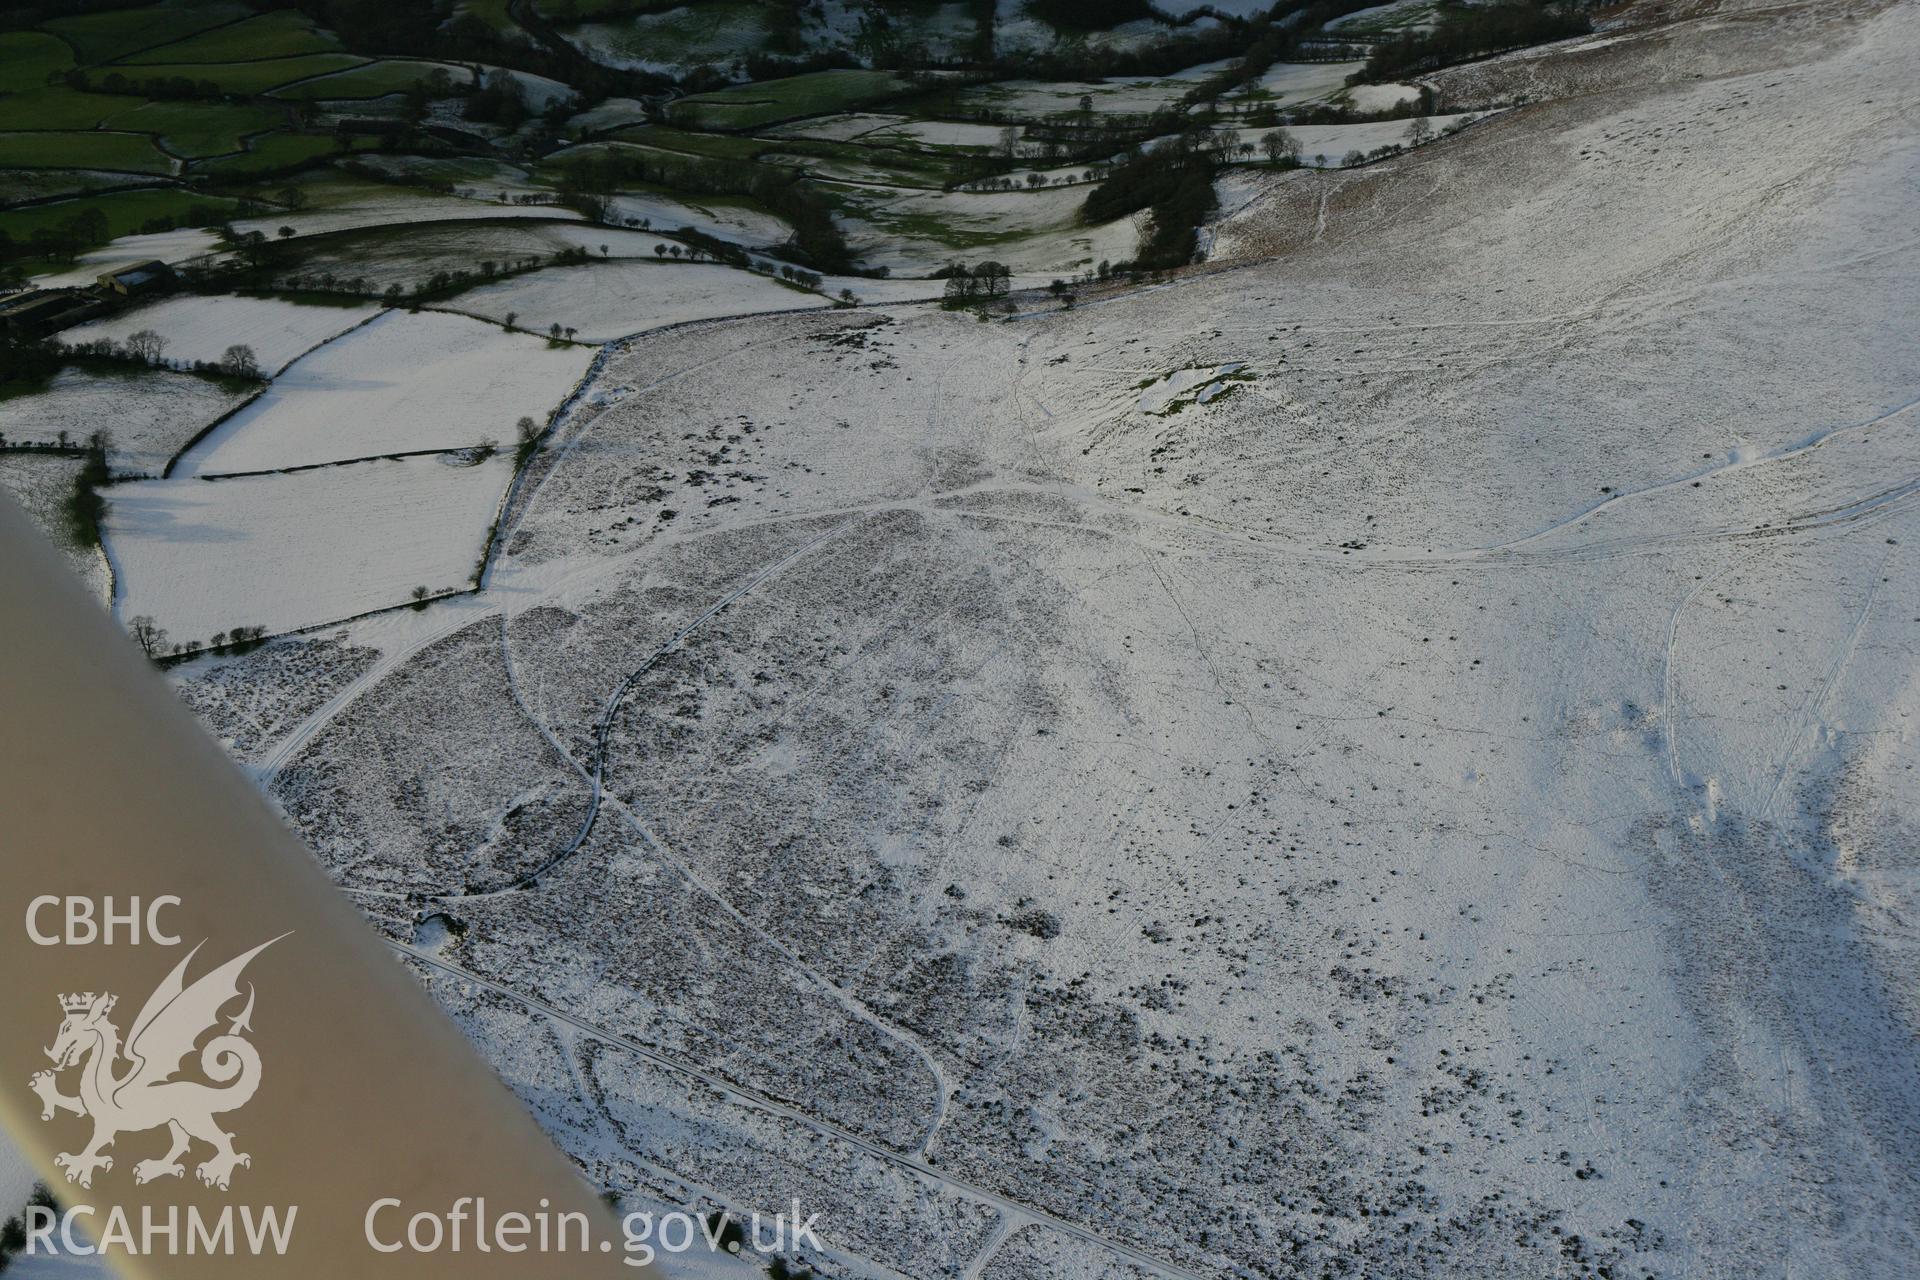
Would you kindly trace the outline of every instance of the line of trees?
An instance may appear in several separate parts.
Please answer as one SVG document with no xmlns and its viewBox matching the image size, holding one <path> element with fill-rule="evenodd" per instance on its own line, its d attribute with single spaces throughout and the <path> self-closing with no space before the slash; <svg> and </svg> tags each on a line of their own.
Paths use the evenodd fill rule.
<svg viewBox="0 0 1920 1280">
<path fill-rule="evenodd" d="M 128 634 L 148 659 L 158 664 L 205 651 L 216 655 L 243 654 L 265 644 L 267 633 L 266 626 L 236 626 L 229 632 L 216 632 L 204 646 L 200 641 L 171 642 L 167 629 L 158 626 L 152 615 L 135 615 L 127 621 Z"/>
<path fill-rule="evenodd" d="M 67 87 L 77 90 L 136 96 L 157 100 L 222 100 L 243 95 L 231 94 L 211 80 L 195 80 L 181 76 L 154 76 L 135 79 L 120 71 L 110 71 L 96 80 L 84 70 L 77 68 L 65 72 L 64 79 Z"/>
<path fill-rule="evenodd" d="M 1011 271 L 1007 264 L 987 259 L 971 267 L 957 261 L 935 273 L 936 278 L 944 276 L 946 280 L 942 305 L 950 309 L 968 307 L 1005 297 L 1010 289 Z"/>
<path fill-rule="evenodd" d="M 81 468 L 65 503 L 65 514 L 70 538 L 78 546 L 98 548 L 101 543 L 101 525 L 107 513 L 107 505 L 99 490 L 111 481 L 107 454 L 109 442 L 106 432 L 95 432 L 89 437 Z"/>
<path fill-rule="evenodd" d="M 72 343 L 50 340 L 43 347 L 55 361 L 90 360 L 137 365 L 151 368 L 174 369 L 206 376 L 261 381 L 264 375 L 255 350 L 247 343 L 230 344 L 218 360 L 168 361 L 163 356 L 169 340 L 151 328 L 137 330 L 123 340 L 104 338 Z"/>
</svg>

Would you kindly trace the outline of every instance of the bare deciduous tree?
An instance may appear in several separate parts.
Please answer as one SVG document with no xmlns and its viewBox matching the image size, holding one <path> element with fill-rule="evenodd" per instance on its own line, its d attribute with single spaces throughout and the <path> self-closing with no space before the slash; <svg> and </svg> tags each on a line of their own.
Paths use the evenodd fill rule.
<svg viewBox="0 0 1920 1280">
<path fill-rule="evenodd" d="M 148 658 L 152 659 L 166 650 L 167 632 L 156 624 L 150 615 L 138 615 L 128 620 L 128 632 Z"/>
<path fill-rule="evenodd" d="M 1284 160 L 1297 158 L 1299 154 L 1299 144 L 1297 138 L 1283 127 L 1271 131 L 1264 135 L 1260 144 L 1268 159 L 1276 164 Z"/>
<path fill-rule="evenodd" d="M 221 372 L 236 377 L 257 378 L 262 374 L 256 354 L 251 346 L 246 344 L 233 344 L 225 350 L 220 361 Z"/>
<path fill-rule="evenodd" d="M 142 329 L 130 335 L 125 341 L 125 347 L 129 355 L 148 364 L 157 364 L 168 341 L 152 329 Z"/>
</svg>

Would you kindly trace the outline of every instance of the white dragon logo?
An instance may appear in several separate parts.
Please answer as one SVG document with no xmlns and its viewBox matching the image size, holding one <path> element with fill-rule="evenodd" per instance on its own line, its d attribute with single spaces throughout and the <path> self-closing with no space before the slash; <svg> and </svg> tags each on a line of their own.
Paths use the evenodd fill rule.
<svg viewBox="0 0 1920 1280">
<path fill-rule="evenodd" d="M 88 1188 L 96 1169 L 111 1171 L 113 1159 L 104 1153 L 121 1133 L 168 1127 L 172 1145 L 163 1157 L 136 1162 L 133 1177 L 137 1184 L 185 1173 L 180 1159 L 196 1139 L 214 1147 L 214 1155 L 196 1167 L 200 1182 L 226 1191 L 235 1168 L 252 1163 L 213 1118 L 247 1104 L 259 1086 L 261 1067 L 258 1051 L 240 1033 L 249 1031 L 255 993 L 248 983 L 246 1004 L 224 1034 L 213 1035 L 199 1051 L 199 1069 L 213 1084 L 174 1078 L 204 1033 L 218 1025 L 221 1009 L 240 995 L 238 977 L 249 962 L 279 937 L 251 949 L 186 986 L 183 975 L 200 948 L 197 944 L 153 992 L 133 1022 L 123 1049 L 118 1029 L 107 1019 L 118 998 L 109 993 L 64 995 L 59 999 L 65 1015 L 53 1045 L 45 1051 L 56 1067 L 34 1074 L 29 1085 L 42 1101 L 44 1121 L 63 1111 L 93 1118 L 94 1132 L 84 1151 L 54 1157 L 69 1181 Z M 82 1063 L 77 1097 L 59 1093 L 57 1074 Z M 114 1070 L 122 1057 L 130 1064 L 123 1072 Z"/>
</svg>

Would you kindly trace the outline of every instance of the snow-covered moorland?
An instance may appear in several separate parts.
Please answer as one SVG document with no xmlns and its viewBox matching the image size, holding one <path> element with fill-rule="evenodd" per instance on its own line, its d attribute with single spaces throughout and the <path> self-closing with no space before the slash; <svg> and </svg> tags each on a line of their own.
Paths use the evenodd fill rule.
<svg viewBox="0 0 1920 1280">
<path fill-rule="evenodd" d="M 1853 17 L 1812 10 L 1801 34 L 1683 21 L 1652 51 L 1633 42 L 1474 66 L 1455 106 L 1504 99 L 1499 74 L 1553 100 L 1365 169 L 1238 178 L 1207 272 L 991 324 L 933 310 L 837 312 L 693 326 L 615 347 L 508 508 L 503 559 L 474 610 L 410 640 L 349 628 L 383 653 L 339 714 L 266 750 L 268 783 L 325 860 L 593 1177 L 644 1199 L 700 1193 L 744 1209 L 794 1194 L 822 1209 L 833 1266 L 852 1276 L 1678 1274 L 1898 1274 L 1916 1245 L 1912 876 L 1915 573 L 1913 311 L 1914 9 Z M 398 753 L 429 762 L 422 796 L 401 805 L 371 760 Z M 434 844 L 442 813 L 461 815 L 463 855 Z M 402 894 L 435 894 L 442 922 L 422 928 Z"/>
<path fill-rule="evenodd" d="M 176 476 L 321 463 L 285 474 L 113 485 L 107 533 L 122 600 L 187 641 L 239 624 L 317 631 L 172 669 L 184 696 L 260 780 L 327 869 L 592 1180 L 634 1204 L 819 1211 L 822 1276 L 939 1278 L 1905 1276 L 1920 1253 L 1920 937 L 1915 936 L 1920 613 L 1920 242 L 1913 236 L 1920 7 L 1816 0 L 1761 11 L 1611 9 L 1606 32 L 1425 74 L 1443 118 L 1501 110 L 1457 134 L 1355 168 L 1235 168 L 1197 265 L 1159 279 L 1026 293 L 992 316 L 885 303 L 940 282 L 890 284 L 859 308 L 703 319 L 585 350 L 445 313 L 388 314 L 304 357 L 186 459 Z M 953 233 L 1022 271 L 1131 253 L 1138 220 L 1081 227 L 1074 190 L 848 192 L 834 213 L 867 263 L 931 264 Z M 579 323 L 600 281 L 648 282 L 660 263 L 625 261 L 516 276 L 525 323 Z M 1276 63 L 1263 84 L 1282 104 L 1337 96 L 1351 66 Z M 560 406 L 553 432 L 510 485 L 513 418 Z M 477 590 L 417 610 L 387 607 L 470 582 L 498 508 L 498 553 Z M 1114 77 L 1104 88 L 1152 106 L 1193 81 Z M 472 445 L 491 434 L 504 450 L 332 465 L 346 456 Z"/>
</svg>

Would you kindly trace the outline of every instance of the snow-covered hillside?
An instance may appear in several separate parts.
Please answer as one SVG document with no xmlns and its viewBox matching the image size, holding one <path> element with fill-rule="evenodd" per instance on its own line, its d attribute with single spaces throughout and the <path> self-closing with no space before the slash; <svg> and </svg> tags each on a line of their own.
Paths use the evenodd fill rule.
<svg viewBox="0 0 1920 1280">
<path fill-rule="evenodd" d="M 1354 169 L 1236 172 L 1201 265 L 1154 284 L 1023 295 L 1005 319 L 899 304 L 700 321 L 587 350 L 436 312 L 389 313 L 305 356 L 201 446 L 201 475 L 506 440 L 499 457 L 455 454 L 121 489 L 107 531 L 125 602 L 186 638 L 235 623 L 312 627 L 466 581 L 504 503 L 482 591 L 174 667 L 181 690 L 592 1180 L 643 1202 L 820 1212 L 823 1275 L 970 1280 L 1180 1277 L 1905 1276 L 1920 1256 L 1920 741 L 1920 237 L 1920 5 L 1820 1 L 1613 14 L 1608 34 L 1467 64 L 1431 77 L 1440 114 L 1499 112 L 1446 139 Z M 549 266 L 455 305 L 609 337 L 791 291 L 739 272 L 704 298 L 664 289 L 719 266 Z M 944 209 L 1057 202 L 1060 239 L 1125 253 L 1135 224 L 1073 230 L 1080 195 L 1065 187 L 947 199 Z M 852 227 L 870 262 L 900 251 L 933 195 L 906 194 Z M 586 371 L 544 447 L 508 487 L 514 417 L 543 416 Z M 242 575 L 200 555 L 215 543 L 258 551 Z M 567 296 L 594 269 L 609 292 Z"/>
</svg>

